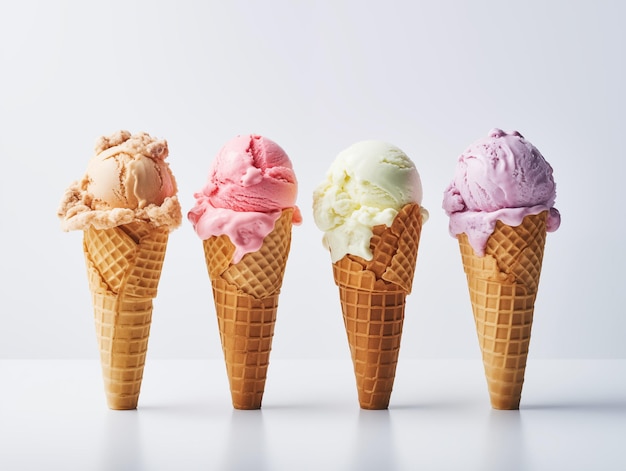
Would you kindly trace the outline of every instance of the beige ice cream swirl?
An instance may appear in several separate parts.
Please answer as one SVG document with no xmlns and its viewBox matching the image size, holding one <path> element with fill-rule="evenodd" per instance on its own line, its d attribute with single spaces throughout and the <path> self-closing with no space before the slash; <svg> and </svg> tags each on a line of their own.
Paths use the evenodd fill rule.
<svg viewBox="0 0 626 471">
<path fill-rule="evenodd" d="M 167 141 L 154 139 L 144 132 L 133 136 L 127 131 L 121 131 L 109 137 L 101 137 L 96 144 L 96 154 L 89 163 L 87 168 L 88 182 L 87 191 L 93 195 L 95 206 L 103 209 L 110 208 L 120 208 L 139 209 L 151 204 L 161 205 L 166 197 L 173 196 L 176 192 L 176 184 L 168 165 L 164 160 L 168 155 Z"/>
<path fill-rule="evenodd" d="M 100 229 L 110 228 L 136 221 L 145 221 L 157 226 L 167 226 L 171 229 L 178 227 L 183 219 L 177 195 L 177 185 L 166 159 L 169 153 L 167 141 L 154 138 L 143 132 L 135 134 L 122 130 L 108 136 L 100 137 L 96 142 L 94 155 L 89 162 L 84 177 L 80 180 L 73 183 L 66 191 L 58 211 L 63 230 L 83 230 L 90 226 Z"/>
</svg>

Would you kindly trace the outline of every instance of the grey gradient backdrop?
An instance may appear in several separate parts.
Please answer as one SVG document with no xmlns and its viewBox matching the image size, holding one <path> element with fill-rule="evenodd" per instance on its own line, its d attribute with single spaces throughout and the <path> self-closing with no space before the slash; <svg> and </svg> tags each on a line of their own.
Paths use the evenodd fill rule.
<svg viewBox="0 0 626 471">
<path fill-rule="evenodd" d="M 554 168 L 563 223 L 559 231 L 548 236 L 531 346 L 534 358 L 626 358 L 626 319 L 622 300 L 624 256 L 624 210 L 622 193 L 624 173 L 626 9 L 621 1 L 324 1 L 116 1 L 42 1 L 3 2 L 0 11 L 0 155 L 3 163 L 0 323 L 0 358 L 96 358 L 97 350 L 79 233 L 62 233 L 55 214 L 65 187 L 83 174 L 97 136 L 118 130 L 143 131 L 167 139 L 185 213 L 193 203 L 192 194 L 204 184 L 210 160 L 225 141 L 240 133 L 260 133 L 278 142 L 290 154 L 301 185 L 298 200 L 305 222 L 295 229 L 280 305 L 273 352 L 275 358 L 344 358 L 348 351 L 329 259 L 311 215 L 311 193 L 338 152 L 359 139 L 384 139 L 401 147 L 415 162 L 424 182 L 424 205 L 432 214 L 423 231 L 413 295 L 408 300 L 401 356 L 419 358 L 477 358 L 479 354 L 457 242 L 447 235 L 447 220 L 441 208 L 442 193 L 451 178 L 456 158 L 469 143 L 496 127 L 519 130 L 539 148 Z M 221 356 L 216 320 L 200 243 L 187 220 L 171 237 L 154 313 L 149 355 L 155 358 L 217 358 Z"/>
</svg>

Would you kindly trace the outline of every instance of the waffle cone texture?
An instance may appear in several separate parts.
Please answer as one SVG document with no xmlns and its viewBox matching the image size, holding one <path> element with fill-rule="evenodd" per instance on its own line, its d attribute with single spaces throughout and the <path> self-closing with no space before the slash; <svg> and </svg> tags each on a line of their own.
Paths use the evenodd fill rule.
<svg viewBox="0 0 626 471">
<path fill-rule="evenodd" d="M 458 238 L 472 306 L 492 407 L 496 409 L 514 410 L 519 408 L 530 342 L 535 300 L 538 288 L 546 237 L 546 223 L 547 211 L 536 215 L 527 216 L 519 226 L 513 227 L 498 221 L 495 230 L 488 240 L 484 257 L 477 256 L 470 245 L 466 234 L 460 234 Z"/>
<path fill-rule="evenodd" d="M 370 242 L 373 258 L 368 260 L 352 255 L 347 255 L 333 264 L 333 275 L 339 290 L 341 306 L 355 374 L 359 404 L 362 409 L 387 409 L 390 401 L 399 354 L 407 295 L 411 292 L 422 225 L 422 218 L 419 204 L 408 204 L 397 214 L 391 226 L 380 225 L 373 228 L 373 236 Z"/>
<path fill-rule="evenodd" d="M 262 246 L 258 251 L 246 254 L 236 265 L 231 263 L 235 248 L 227 235 L 214 236 L 203 241 L 205 259 L 211 283 L 233 406 L 236 409 L 261 409 L 267 375 L 280 291 L 291 243 L 293 208 L 283 210 L 281 217 L 276 221 L 273 231 L 265 238 Z"/>
<path fill-rule="evenodd" d="M 109 229 L 95 229 L 91 227 L 84 231 L 83 246 L 94 311 L 94 316 L 107 403 L 111 409 L 121 410 L 136 409 L 142 381 L 152 316 L 153 300 L 156 296 L 169 233 L 169 228 L 157 227 L 145 222 L 134 222 Z"/>
</svg>

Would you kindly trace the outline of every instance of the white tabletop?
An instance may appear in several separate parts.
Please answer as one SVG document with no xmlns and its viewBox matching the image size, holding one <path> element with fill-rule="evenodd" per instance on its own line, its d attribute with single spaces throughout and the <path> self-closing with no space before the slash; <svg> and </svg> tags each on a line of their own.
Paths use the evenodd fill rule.
<svg viewBox="0 0 626 471">
<path fill-rule="evenodd" d="M 472 360 L 400 360 L 389 411 L 360 411 L 350 361 L 271 360 L 262 411 L 234 411 L 231 406 L 224 365 L 218 360 L 156 360 L 148 358 L 139 406 L 137 411 L 110 411 L 106 406 L 97 360 L 0 360 L 0 470 L 62 469 L 67 470 L 364 470 L 528 470 L 626 470 L 626 360 L 529 360 L 520 411 L 497 411 L 490 409 L 481 362 Z"/>
</svg>

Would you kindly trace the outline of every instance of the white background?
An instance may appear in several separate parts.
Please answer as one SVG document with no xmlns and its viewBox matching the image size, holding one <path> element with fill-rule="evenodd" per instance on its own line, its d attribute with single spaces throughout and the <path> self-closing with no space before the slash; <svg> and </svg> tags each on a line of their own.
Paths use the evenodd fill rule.
<svg viewBox="0 0 626 471">
<path fill-rule="evenodd" d="M 493 411 L 488 405 L 480 360 L 406 360 L 399 362 L 391 407 L 384 411 L 358 410 L 350 359 L 336 360 L 273 360 L 261 411 L 233 411 L 222 360 L 152 360 L 147 364 L 137 411 L 111 411 L 105 408 L 97 360 L 0 360 L 1 379 L 12 387 L 0 388 L 0 469 L 10 471 L 56 470 L 81 471 L 193 471 L 197 470 L 286 471 L 413 471 L 417 470 L 456 471 L 588 470 L 623 471 L 626 467 L 623 444 L 626 433 L 626 360 L 535 360 L 527 372 L 521 411 Z"/>
<path fill-rule="evenodd" d="M 560 230 L 548 235 L 531 348 L 533 358 L 624 358 L 626 322 L 621 301 L 624 258 L 624 200 L 620 196 L 625 164 L 623 145 L 626 71 L 626 9 L 620 1 L 473 1 L 310 1 L 254 2 L 20 1 L 0 6 L 0 152 L 4 168 L 0 202 L 2 215 L 2 296 L 0 300 L 0 358 L 97 358 L 80 232 L 62 233 L 55 213 L 65 187 L 83 175 L 96 138 L 123 128 L 167 139 L 184 213 L 193 206 L 193 193 L 204 185 L 211 159 L 225 142 L 240 133 L 260 133 L 278 142 L 291 156 L 300 184 L 298 201 L 305 223 L 293 229 L 293 243 L 280 302 L 273 354 L 277 358 L 332 358 L 348 355 L 337 290 L 333 283 L 330 262 L 311 214 L 312 193 L 337 153 L 357 140 L 376 138 L 396 144 L 416 162 L 424 185 L 424 205 L 432 214 L 423 231 L 413 295 L 409 296 L 401 355 L 408 358 L 475 358 L 479 355 L 457 243 L 447 232 L 447 219 L 441 208 L 442 193 L 451 178 L 458 154 L 493 127 L 519 130 L 538 147 L 553 167 L 557 185 L 557 204 L 563 218 Z M 149 354 L 155 358 L 220 358 L 221 351 L 201 245 L 186 218 L 182 227 L 172 233 L 155 308 Z"/>
<path fill-rule="evenodd" d="M 2 163 L 0 297 L 0 469 L 12 469 L 348 469 L 624 469 L 626 321 L 622 299 L 625 266 L 623 189 L 626 92 L 626 3 L 619 1 L 345 1 L 46 1 L 19 0 L 0 5 L 0 155 Z M 205 180 L 211 159 L 225 142 L 240 133 L 260 133 L 278 142 L 291 156 L 300 184 L 298 201 L 305 223 L 295 229 L 282 293 L 263 411 L 237 415 L 230 407 L 212 299 L 200 242 L 187 221 L 171 235 L 155 309 L 140 407 L 134 414 L 106 410 L 99 371 L 92 313 L 79 232 L 62 233 L 55 213 L 66 186 L 83 175 L 97 137 L 123 128 L 167 139 L 185 214 Z M 534 143 L 554 167 L 562 227 L 548 235 L 521 414 L 496 413 L 490 410 L 457 242 L 449 236 L 440 201 L 460 152 L 494 127 L 518 130 Z M 432 216 L 423 229 L 413 294 L 408 299 L 400 362 L 389 412 L 360 414 L 331 264 L 311 214 L 311 193 L 338 152 L 362 139 L 382 139 L 401 147 L 415 162 L 422 176 L 425 206 Z"/>
</svg>

